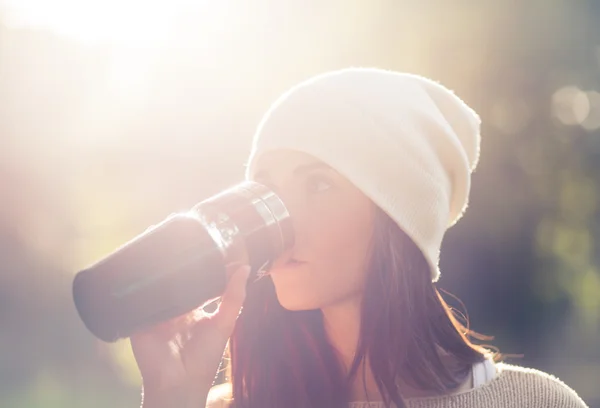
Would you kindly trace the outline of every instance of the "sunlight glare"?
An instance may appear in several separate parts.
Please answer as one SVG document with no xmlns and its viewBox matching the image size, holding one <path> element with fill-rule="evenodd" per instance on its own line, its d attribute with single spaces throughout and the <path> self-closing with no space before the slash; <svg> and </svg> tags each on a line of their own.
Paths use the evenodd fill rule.
<svg viewBox="0 0 600 408">
<path fill-rule="evenodd" d="M 175 23 L 177 17 L 192 3 L 188 0 L 154 1 L 149 2 L 140 0 L 52 0 L 4 0 L 3 4 L 7 12 L 8 24 L 12 26 L 43 28 L 86 44 L 106 44 L 151 47 L 166 41 L 170 30 Z"/>
</svg>

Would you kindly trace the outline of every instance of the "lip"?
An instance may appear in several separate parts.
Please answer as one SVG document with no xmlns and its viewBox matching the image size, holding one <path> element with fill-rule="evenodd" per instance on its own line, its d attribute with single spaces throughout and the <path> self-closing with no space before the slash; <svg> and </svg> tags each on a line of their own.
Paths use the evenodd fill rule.
<svg viewBox="0 0 600 408">
<path fill-rule="evenodd" d="M 271 269 L 272 273 L 277 271 L 293 269 L 301 266 L 306 264 L 306 262 L 297 259 L 292 257 L 274 263 Z"/>
<path fill-rule="evenodd" d="M 278 267 L 284 266 L 291 263 L 304 262 L 295 256 L 295 254 L 291 251 L 288 252 L 283 254 L 274 260 L 273 265 L 274 266 L 280 266 Z"/>
</svg>

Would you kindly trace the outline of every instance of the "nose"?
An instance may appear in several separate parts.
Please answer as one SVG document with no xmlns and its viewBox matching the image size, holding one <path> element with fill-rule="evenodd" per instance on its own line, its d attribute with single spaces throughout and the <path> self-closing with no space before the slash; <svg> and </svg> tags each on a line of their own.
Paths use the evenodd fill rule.
<svg viewBox="0 0 600 408">
<path fill-rule="evenodd" d="M 294 237 L 294 242 L 292 252 L 302 243 L 306 234 L 307 221 L 306 210 L 306 204 L 299 193 L 290 188 L 280 188 L 275 191 L 285 206 L 290 216 Z"/>
</svg>

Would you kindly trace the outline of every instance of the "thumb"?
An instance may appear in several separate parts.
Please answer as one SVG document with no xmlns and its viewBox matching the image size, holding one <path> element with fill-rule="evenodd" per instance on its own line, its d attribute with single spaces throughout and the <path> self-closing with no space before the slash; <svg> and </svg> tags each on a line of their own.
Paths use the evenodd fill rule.
<svg viewBox="0 0 600 408">
<path fill-rule="evenodd" d="M 217 311 L 211 319 L 219 330 L 228 337 L 233 330 L 237 318 L 246 296 L 246 284 L 252 267 L 245 265 L 238 268 L 232 275 L 221 298 L 221 302 Z"/>
</svg>

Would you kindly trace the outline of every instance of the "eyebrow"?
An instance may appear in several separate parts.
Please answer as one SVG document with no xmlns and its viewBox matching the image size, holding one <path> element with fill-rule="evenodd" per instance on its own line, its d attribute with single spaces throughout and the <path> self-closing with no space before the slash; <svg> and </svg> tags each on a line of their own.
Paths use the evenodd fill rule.
<svg viewBox="0 0 600 408">
<path fill-rule="evenodd" d="M 320 169 L 333 170 L 330 166 L 325 163 L 321 162 L 316 162 L 307 164 L 300 165 L 294 169 L 293 174 L 297 175 L 311 171 L 316 169 Z M 265 170 L 261 170 L 255 174 L 255 178 L 259 179 L 263 178 L 269 178 L 268 172 Z"/>
</svg>

